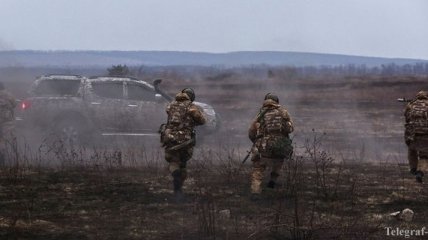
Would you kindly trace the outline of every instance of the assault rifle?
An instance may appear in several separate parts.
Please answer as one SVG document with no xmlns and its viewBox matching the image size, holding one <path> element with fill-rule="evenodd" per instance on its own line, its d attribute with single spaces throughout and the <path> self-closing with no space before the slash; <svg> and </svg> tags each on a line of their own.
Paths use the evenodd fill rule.
<svg viewBox="0 0 428 240">
<path fill-rule="evenodd" d="M 247 152 L 247 154 L 243 160 L 242 163 L 243 164 L 245 163 L 252 153 L 254 151 L 255 145 L 257 141 L 255 140 L 253 144 L 250 149 L 251 150 Z M 262 120 L 264 116 L 268 110 L 269 109 L 263 109 L 265 110 L 260 110 L 257 117 L 257 121 L 258 121 Z"/>
<path fill-rule="evenodd" d="M 254 151 L 256 141 L 255 141 L 252 146 L 250 150 L 246 152 L 248 153 L 247 154 L 243 160 L 242 163 L 243 164 L 246 162 L 253 152 L 253 149 Z"/>
<path fill-rule="evenodd" d="M 400 102 L 407 102 L 405 103 L 411 102 L 414 100 L 412 99 L 402 98 L 398 98 L 397 101 Z"/>
<path fill-rule="evenodd" d="M 195 143 L 195 139 L 193 136 L 192 138 L 180 144 L 172 146 L 173 147 L 168 147 L 166 148 L 167 150 L 176 151 L 183 148 L 194 144 Z"/>
</svg>

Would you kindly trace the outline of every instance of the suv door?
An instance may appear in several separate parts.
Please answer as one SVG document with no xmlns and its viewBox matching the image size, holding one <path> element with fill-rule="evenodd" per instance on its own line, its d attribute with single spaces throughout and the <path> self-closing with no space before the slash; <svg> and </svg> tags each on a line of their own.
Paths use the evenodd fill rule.
<svg viewBox="0 0 428 240">
<path fill-rule="evenodd" d="M 116 81 L 90 81 L 90 93 L 87 100 L 88 107 L 91 111 L 93 115 L 94 125 L 99 127 L 104 131 L 128 131 L 129 129 L 131 118 L 130 120 L 126 110 L 127 101 L 125 99 L 124 81 L 114 80 Z"/>
<path fill-rule="evenodd" d="M 167 116 L 165 110 L 167 104 L 167 100 L 162 97 L 158 94 L 151 88 L 143 84 L 136 81 L 130 81 L 125 83 L 126 95 L 128 103 L 129 115 L 130 113 L 135 121 L 133 127 L 135 131 L 142 132 L 148 132 L 152 133 L 157 131 L 161 123 L 165 123 Z"/>
</svg>

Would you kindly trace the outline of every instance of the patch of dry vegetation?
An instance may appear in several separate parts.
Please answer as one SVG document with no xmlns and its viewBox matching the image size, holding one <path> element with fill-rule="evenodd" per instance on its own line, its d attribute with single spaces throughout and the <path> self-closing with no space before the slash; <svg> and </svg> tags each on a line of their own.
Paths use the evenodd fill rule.
<svg viewBox="0 0 428 240">
<path fill-rule="evenodd" d="M 324 135 L 314 132 L 312 138 L 306 141 L 305 153 L 285 162 L 278 188 L 274 190 L 265 189 L 260 200 L 251 200 L 249 193 L 249 164 L 241 165 L 241 151 L 226 145 L 210 146 L 204 145 L 199 147 L 193 160 L 189 161 L 189 178 L 185 184 L 186 202 L 176 203 L 172 195 L 171 179 L 162 160 L 150 157 L 141 151 L 132 153 L 130 149 L 97 149 L 63 148 L 55 150 L 67 164 L 50 167 L 39 165 L 29 157 L 27 162 L 19 164 L 10 162 L 1 168 L 0 179 L 0 237 L 18 239 L 377 239 L 386 237 L 385 227 L 399 227 L 407 229 L 419 229 L 424 226 L 427 215 L 425 203 L 428 199 L 427 187 L 416 183 L 408 172 L 407 167 L 391 163 L 372 164 L 353 161 L 348 162 L 335 159 L 321 146 Z M 388 214 L 409 207 L 416 212 L 414 221 L 409 223 L 399 221 L 388 216 Z"/>
</svg>

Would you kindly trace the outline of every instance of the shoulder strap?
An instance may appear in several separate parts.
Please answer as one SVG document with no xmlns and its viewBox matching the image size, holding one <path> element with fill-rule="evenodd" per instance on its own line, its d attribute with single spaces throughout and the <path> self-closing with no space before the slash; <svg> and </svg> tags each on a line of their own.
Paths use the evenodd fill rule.
<svg viewBox="0 0 428 240">
<path fill-rule="evenodd" d="M 268 110 L 266 107 L 265 109 L 261 108 L 259 111 L 259 112 L 257 116 L 257 121 L 258 121 L 262 120 L 264 116 L 268 111 Z"/>
</svg>

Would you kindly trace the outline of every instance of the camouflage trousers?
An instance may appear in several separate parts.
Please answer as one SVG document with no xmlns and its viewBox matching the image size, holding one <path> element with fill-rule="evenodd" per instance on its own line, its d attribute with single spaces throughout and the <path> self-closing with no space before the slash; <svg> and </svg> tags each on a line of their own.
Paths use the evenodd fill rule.
<svg viewBox="0 0 428 240">
<path fill-rule="evenodd" d="M 284 158 L 270 158 L 262 156 L 255 155 L 252 160 L 251 184 L 251 193 L 258 194 L 262 192 L 261 186 L 266 168 L 270 168 L 271 172 L 270 176 L 270 180 L 276 182 L 276 181 L 280 174 L 279 174 L 281 169 L 284 162 Z"/>
<path fill-rule="evenodd" d="M 193 154 L 193 147 L 186 147 L 188 148 L 184 148 L 177 150 L 171 150 L 165 149 L 165 158 L 166 160 L 169 164 L 168 169 L 171 174 L 176 171 L 180 171 L 181 175 L 181 183 L 183 184 L 185 180 L 187 177 L 187 171 L 186 169 L 187 161 L 190 160 Z"/>
<path fill-rule="evenodd" d="M 409 165 L 411 169 L 413 168 L 427 172 L 428 172 L 428 136 L 423 136 L 425 137 L 415 137 L 414 140 L 409 142 L 408 147 L 408 157 Z"/>
</svg>

